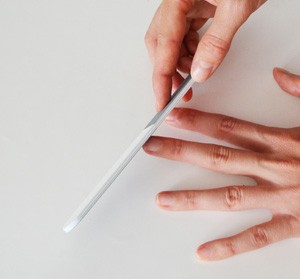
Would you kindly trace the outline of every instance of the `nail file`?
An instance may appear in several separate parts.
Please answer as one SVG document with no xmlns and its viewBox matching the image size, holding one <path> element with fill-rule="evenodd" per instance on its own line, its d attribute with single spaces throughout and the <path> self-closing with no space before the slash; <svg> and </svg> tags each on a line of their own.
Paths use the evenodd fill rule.
<svg viewBox="0 0 300 279">
<path fill-rule="evenodd" d="M 87 197 L 73 214 L 64 226 L 63 229 L 66 233 L 69 232 L 80 223 L 80 222 L 87 214 L 105 192 L 142 147 L 168 115 L 187 92 L 190 89 L 194 82 L 190 75 L 188 75 L 179 88 L 173 93 L 171 98 L 169 102 L 163 110 L 157 113 L 144 129 L 131 144 L 125 152 L 121 156 L 113 166 L 104 176 L 97 186 L 95 188 Z"/>
</svg>

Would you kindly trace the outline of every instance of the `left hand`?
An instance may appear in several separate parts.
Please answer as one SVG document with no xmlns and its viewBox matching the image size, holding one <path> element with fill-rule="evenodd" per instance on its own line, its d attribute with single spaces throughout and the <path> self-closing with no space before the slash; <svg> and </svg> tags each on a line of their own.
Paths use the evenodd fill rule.
<svg viewBox="0 0 300 279">
<path fill-rule="evenodd" d="M 264 126 L 222 115 L 202 112 L 194 110 L 181 108 L 173 111 L 168 118 L 167 123 L 180 128 L 199 132 L 228 142 L 241 147 L 247 150 L 236 149 L 218 145 L 198 143 L 169 138 L 153 137 L 145 144 L 144 149 L 149 154 L 173 160 L 178 160 L 186 162 L 202 167 L 226 173 L 251 177 L 257 182 L 257 186 L 234 185 L 221 188 L 206 190 L 174 191 L 162 192 L 157 195 L 157 203 L 161 208 L 169 210 L 223 210 L 232 211 L 259 208 L 269 208 L 274 216 L 271 221 L 250 228 L 234 236 L 211 241 L 200 246 L 197 251 L 198 256 L 204 260 L 220 260 L 244 252 L 259 248 L 284 239 L 295 237 L 300 237 L 300 127 L 290 128 L 277 128 Z M 300 77 L 279 69 L 274 69 L 274 76 L 282 89 L 293 95 L 300 96 Z"/>
</svg>

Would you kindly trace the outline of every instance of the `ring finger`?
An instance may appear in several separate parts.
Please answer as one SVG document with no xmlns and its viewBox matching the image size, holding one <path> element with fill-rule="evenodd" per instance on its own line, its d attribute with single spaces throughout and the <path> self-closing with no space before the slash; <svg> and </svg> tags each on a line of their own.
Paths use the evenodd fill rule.
<svg viewBox="0 0 300 279">
<path fill-rule="evenodd" d="M 209 210 L 232 211 L 236 211 L 260 208 L 267 208 L 272 209 L 274 203 L 278 205 L 276 191 L 270 191 L 269 187 L 263 186 L 245 186 L 237 185 L 235 186 L 230 186 L 213 189 L 203 190 L 192 190 L 168 191 L 162 192 L 157 195 L 156 200 L 157 204 L 163 209 L 175 211 L 192 210 Z"/>
</svg>

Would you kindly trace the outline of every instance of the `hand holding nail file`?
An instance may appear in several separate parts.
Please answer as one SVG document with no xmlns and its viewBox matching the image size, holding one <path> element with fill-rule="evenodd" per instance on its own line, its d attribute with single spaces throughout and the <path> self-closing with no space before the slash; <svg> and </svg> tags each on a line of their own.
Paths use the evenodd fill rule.
<svg viewBox="0 0 300 279">
<path fill-rule="evenodd" d="M 173 94 L 170 101 L 163 110 L 156 114 L 152 120 L 148 124 L 145 128 L 133 142 L 109 171 L 105 175 L 99 183 L 78 208 L 67 222 L 63 228 L 64 231 L 67 232 L 71 231 L 81 221 L 100 198 L 110 186 L 113 182 L 133 158 L 151 136 L 163 121 L 166 117 L 173 109 L 176 105 L 192 86 L 194 82 L 191 77 L 191 75 L 188 75 L 181 85 Z"/>
</svg>

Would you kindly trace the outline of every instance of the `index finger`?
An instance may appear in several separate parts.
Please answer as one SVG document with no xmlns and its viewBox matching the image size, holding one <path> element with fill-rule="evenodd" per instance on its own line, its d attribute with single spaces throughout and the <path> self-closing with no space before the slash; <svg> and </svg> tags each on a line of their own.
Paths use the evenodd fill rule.
<svg viewBox="0 0 300 279">
<path fill-rule="evenodd" d="M 158 19 L 159 23 L 159 30 L 157 30 L 157 47 L 155 53 L 153 77 L 153 85 L 156 96 L 157 104 L 157 109 L 160 110 L 166 105 L 170 98 L 172 86 L 172 78 L 175 73 L 180 52 L 181 45 L 186 32 L 186 15 L 192 7 L 192 1 L 180 1 L 164 0 L 161 6 Z"/>
</svg>

